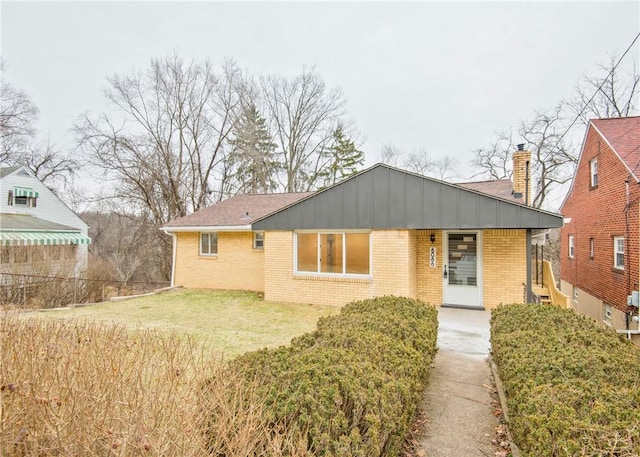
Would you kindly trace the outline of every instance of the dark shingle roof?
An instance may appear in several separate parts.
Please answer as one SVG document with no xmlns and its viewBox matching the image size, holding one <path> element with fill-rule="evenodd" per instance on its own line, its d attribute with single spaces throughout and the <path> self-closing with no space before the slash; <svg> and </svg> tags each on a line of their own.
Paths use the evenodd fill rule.
<svg viewBox="0 0 640 457">
<path fill-rule="evenodd" d="M 38 218 L 29 214 L 0 213 L 0 230 L 6 231 L 17 230 L 24 231 L 28 230 L 41 231 L 71 231 L 78 232 L 79 229 L 56 223 L 46 220 Z"/>
<path fill-rule="evenodd" d="M 524 196 L 518 198 L 514 196 L 513 189 L 513 185 L 510 179 L 502 179 L 500 180 L 485 181 L 477 182 L 457 183 L 457 185 L 468 189 L 483 193 L 503 199 L 513 201 L 519 203 L 524 204 Z"/>
<path fill-rule="evenodd" d="M 257 194 L 244 194 L 238 195 L 183 217 L 171 221 L 164 226 L 168 229 L 178 227 L 231 226 L 247 226 L 257 219 L 287 206 L 312 194 L 311 192 L 303 193 Z"/>
</svg>

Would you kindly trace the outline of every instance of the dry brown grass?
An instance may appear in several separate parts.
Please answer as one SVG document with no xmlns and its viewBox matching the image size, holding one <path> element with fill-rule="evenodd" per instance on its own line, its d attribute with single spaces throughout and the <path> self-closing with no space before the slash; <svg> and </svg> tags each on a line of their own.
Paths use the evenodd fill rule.
<svg viewBox="0 0 640 457">
<path fill-rule="evenodd" d="M 231 377 L 221 361 L 208 359 L 193 341 L 153 330 L 130 333 L 124 326 L 84 321 L 27 319 L 6 315 L 0 318 L 0 456 L 195 456 L 304 455 L 304 445 L 285 431 L 274 433 L 264 421 L 263 404 L 252 388 Z"/>
</svg>

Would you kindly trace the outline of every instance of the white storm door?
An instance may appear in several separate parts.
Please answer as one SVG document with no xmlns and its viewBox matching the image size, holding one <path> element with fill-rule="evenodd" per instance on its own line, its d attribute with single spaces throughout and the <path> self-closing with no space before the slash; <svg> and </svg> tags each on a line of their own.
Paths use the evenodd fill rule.
<svg viewBox="0 0 640 457">
<path fill-rule="evenodd" d="M 472 307 L 482 307 L 482 281 L 481 274 L 482 259 L 481 232 L 448 232 L 445 237 L 446 245 L 446 254 L 443 267 L 444 291 L 444 304 Z"/>
</svg>

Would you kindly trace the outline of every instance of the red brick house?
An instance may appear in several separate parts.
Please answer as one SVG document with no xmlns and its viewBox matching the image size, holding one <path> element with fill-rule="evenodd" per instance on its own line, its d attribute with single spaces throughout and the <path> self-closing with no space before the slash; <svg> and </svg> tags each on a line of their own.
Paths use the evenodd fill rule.
<svg viewBox="0 0 640 457">
<path fill-rule="evenodd" d="M 628 303 L 636 303 L 639 288 L 640 176 L 640 117 L 593 119 L 588 126 L 572 185 L 560 211 L 566 219 L 561 232 L 561 291 L 571 297 L 571 306 L 578 311 L 593 317 L 638 338 L 637 305 Z"/>
</svg>

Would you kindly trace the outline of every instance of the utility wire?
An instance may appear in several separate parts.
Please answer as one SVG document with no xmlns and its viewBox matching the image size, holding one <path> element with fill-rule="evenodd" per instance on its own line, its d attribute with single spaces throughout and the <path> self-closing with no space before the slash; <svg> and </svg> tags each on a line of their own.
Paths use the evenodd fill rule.
<svg viewBox="0 0 640 457">
<path fill-rule="evenodd" d="M 603 79 L 601 83 L 588 101 L 582 108 L 573 121 L 560 137 L 552 149 L 556 149 L 562 140 L 582 115 L 586 109 L 601 89 L 604 84 L 617 68 L 628 53 L 640 37 L 640 33 L 639 32 L 611 70 L 607 76 L 607 77 Z"/>
</svg>

